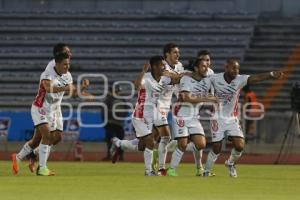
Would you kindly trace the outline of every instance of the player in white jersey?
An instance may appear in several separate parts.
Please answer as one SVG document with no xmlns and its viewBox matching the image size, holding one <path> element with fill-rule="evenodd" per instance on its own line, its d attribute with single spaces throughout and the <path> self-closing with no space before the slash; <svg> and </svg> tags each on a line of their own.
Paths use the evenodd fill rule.
<svg viewBox="0 0 300 200">
<path fill-rule="evenodd" d="M 167 146 L 171 139 L 171 132 L 168 123 L 167 119 L 171 104 L 173 94 L 178 92 L 178 88 L 177 84 L 178 84 L 183 74 L 184 70 L 183 66 L 179 61 L 180 53 L 178 44 L 173 43 L 169 43 L 164 46 L 163 51 L 164 56 L 165 60 L 165 69 L 168 74 L 172 77 L 172 85 L 169 85 L 164 88 L 161 93 L 158 102 L 158 118 L 154 122 L 154 128 L 153 132 L 157 141 L 159 136 L 158 152 L 158 156 L 154 156 L 153 164 L 155 164 L 157 158 L 158 164 L 158 176 L 165 176 L 166 172 L 165 165 L 167 153 Z"/>
<path fill-rule="evenodd" d="M 209 76 L 214 74 L 214 72 L 212 68 L 211 70 L 212 65 L 211 64 L 211 53 L 207 50 L 202 50 L 197 53 L 197 58 L 201 59 L 206 60 L 206 61 L 208 64 L 208 70 L 206 74 L 206 76 Z"/>
<path fill-rule="evenodd" d="M 238 60 L 234 58 L 231 58 L 227 60 L 225 68 L 225 72 L 213 75 L 209 78 L 214 89 L 215 96 L 219 99 L 220 103 L 220 108 L 216 111 L 215 115 L 211 121 L 211 129 L 213 146 L 211 151 L 209 152 L 203 176 L 207 176 L 212 167 L 214 163 L 217 159 L 221 150 L 222 142 L 226 135 L 231 142 L 232 140 L 233 147 L 231 154 L 228 160 L 224 163 L 229 170 L 229 175 L 232 177 L 237 177 L 237 173 L 236 171 L 235 164 L 239 157 L 241 157 L 243 149 L 245 144 L 244 140 L 244 136 L 241 129 L 238 118 L 238 103 L 240 90 L 246 85 L 255 83 L 266 80 L 283 78 L 284 74 L 279 71 L 254 75 L 239 75 L 239 71 L 240 67 Z"/>
<path fill-rule="evenodd" d="M 35 163 L 37 160 L 39 149 L 38 147 L 42 136 L 37 134 L 29 141 L 31 147 L 37 147 L 28 155 L 29 161 L 29 165 L 28 165 L 31 172 L 35 172 Z M 71 59 L 72 55 L 72 54 L 69 46 L 65 43 L 57 43 L 53 48 L 53 58 L 47 65 L 45 71 L 52 71 L 54 68 L 56 64 L 54 59 L 55 55 L 62 52 L 68 54 Z M 51 135 L 52 141 L 50 146 L 49 147 L 49 151 L 51 151 L 52 146 L 57 144 L 62 140 L 62 136 L 63 132 L 62 131 L 57 129 L 58 130 L 51 131 Z M 84 80 L 84 84 L 88 84 L 90 83 L 86 82 L 88 80 Z M 64 122 L 60 122 L 58 123 L 62 123 Z"/>
<path fill-rule="evenodd" d="M 208 95 L 210 87 L 210 82 L 206 77 L 205 79 L 208 68 L 208 64 L 206 60 L 201 59 L 197 59 L 194 63 L 192 68 L 193 72 L 191 76 L 186 75 L 181 78 L 180 83 L 179 95 L 177 104 L 174 110 L 175 131 L 174 136 L 178 141 L 178 145 L 172 155 L 170 166 L 167 172 L 167 176 L 177 176 L 176 169 L 180 162 L 188 143 L 188 138 L 189 136 L 194 145 L 194 148 L 198 151 L 202 149 L 206 146 L 205 134 L 201 124 L 199 120 L 199 108 L 202 102 L 217 103 L 217 98 Z"/>
<path fill-rule="evenodd" d="M 49 145 L 51 145 L 53 140 L 51 132 L 57 130 L 61 132 L 63 131 L 63 127 L 61 110 L 60 106 L 63 96 L 65 92 L 69 92 L 71 95 L 75 95 L 76 91 L 75 86 L 71 83 L 73 83 L 72 77 L 69 71 L 70 63 L 70 59 L 68 54 L 64 53 L 58 53 L 55 57 L 56 64 L 54 68 L 44 71 L 41 75 L 38 93 L 32 105 L 31 111 L 32 117 L 35 127 L 35 132 L 33 138 L 40 138 L 39 149 L 39 167 L 37 170 L 37 175 L 41 175 L 45 176 L 54 175 L 54 173 L 49 170 L 46 165 L 49 154 Z M 36 146 L 31 146 L 33 145 L 30 141 L 26 143 L 18 154 L 13 154 L 12 159 L 13 163 L 12 168 L 13 173 L 17 174 L 19 170 L 18 163 L 26 157 Z"/>
<path fill-rule="evenodd" d="M 138 90 L 138 97 L 134 112 L 132 118 L 132 123 L 135 129 L 138 140 L 129 141 L 127 140 L 119 140 L 114 137 L 112 141 L 115 146 L 124 150 L 127 149 L 144 151 L 145 175 L 148 176 L 154 176 L 155 174 L 151 166 L 152 162 L 154 143 L 154 138 L 152 132 L 154 121 L 156 120 L 158 111 L 158 100 L 161 92 L 165 86 L 171 83 L 171 78 L 163 75 L 164 70 L 165 72 L 164 58 L 160 56 L 154 56 L 150 58 L 151 72 L 145 73 L 149 66 L 145 65 L 142 73 L 138 77 L 135 82 L 136 89 Z M 116 153 L 112 152 L 112 161 L 115 162 L 114 158 Z"/>
</svg>

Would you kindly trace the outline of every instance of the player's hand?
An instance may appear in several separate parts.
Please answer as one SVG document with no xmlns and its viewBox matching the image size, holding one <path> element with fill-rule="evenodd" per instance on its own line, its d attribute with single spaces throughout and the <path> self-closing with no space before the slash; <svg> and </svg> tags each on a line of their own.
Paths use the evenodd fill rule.
<svg viewBox="0 0 300 200">
<path fill-rule="evenodd" d="M 81 83 L 81 88 L 87 88 L 89 86 L 90 82 L 88 79 L 83 79 Z"/>
<path fill-rule="evenodd" d="M 144 73 L 148 72 L 148 71 L 150 67 L 150 63 L 145 63 L 143 67 L 143 71 Z"/>
<path fill-rule="evenodd" d="M 174 73 L 170 72 L 166 70 L 165 70 L 162 75 L 164 76 L 171 77 L 171 79 L 174 75 Z"/>
<path fill-rule="evenodd" d="M 70 84 L 66 86 L 65 85 L 66 89 L 65 91 L 67 91 L 71 93 L 75 91 L 76 89 L 76 87 L 72 84 Z"/>
<path fill-rule="evenodd" d="M 282 79 L 286 77 L 286 74 L 282 71 L 272 71 L 271 73 L 270 71 L 270 76 L 275 79 Z"/>
</svg>

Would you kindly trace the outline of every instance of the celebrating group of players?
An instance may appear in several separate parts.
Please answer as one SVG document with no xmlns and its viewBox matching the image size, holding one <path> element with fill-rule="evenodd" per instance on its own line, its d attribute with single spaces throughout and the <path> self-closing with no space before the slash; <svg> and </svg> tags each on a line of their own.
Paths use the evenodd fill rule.
<svg viewBox="0 0 300 200">
<path fill-rule="evenodd" d="M 145 176 L 177 176 L 176 170 L 185 151 L 193 151 L 196 164 L 197 174 L 205 177 L 213 175 L 211 170 L 220 153 L 223 139 L 227 136 L 232 141 L 233 147 L 230 157 L 225 163 L 228 168 L 231 177 L 237 177 L 235 163 L 242 154 L 244 146 L 244 137 L 237 116 L 237 107 L 240 89 L 247 85 L 265 80 L 281 78 L 284 74 L 278 71 L 256 75 L 239 75 L 240 66 L 238 60 L 234 58 L 227 59 L 224 73 L 215 74 L 211 68 L 210 53 L 206 51 L 200 51 L 194 61 L 185 70 L 179 60 L 180 55 L 178 44 L 169 43 L 164 46 L 163 56 L 154 56 L 150 58 L 149 63 L 144 65 L 143 69 L 134 82 L 135 88 L 138 92 L 138 97 L 132 117 L 132 123 L 135 129 L 137 140 L 121 140 L 113 137 L 112 161 L 116 163 L 120 150 L 132 149 L 144 152 Z M 79 92 L 73 84 L 72 77 L 69 71 L 72 53 L 66 44 L 60 43 L 54 47 L 54 58 L 48 65 L 41 75 L 38 92 L 32 105 L 31 113 L 35 128 L 34 137 L 26 143 L 19 152 L 12 155 L 12 172 L 17 175 L 19 171 L 19 163 L 29 155 L 36 154 L 39 158 L 39 163 L 36 170 L 34 164 L 34 159 L 31 159 L 29 166 L 32 172 L 36 171 L 37 175 L 50 176 L 55 174 L 47 166 L 47 162 L 50 152 L 51 146 L 56 144 L 62 139 L 63 125 L 61 110 L 61 103 L 64 93 L 67 92 L 74 97 L 80 93 L 88 98 L 93 96 L 85 91 L 89 84 L 89 80 L 83 80 Z M 199 118 L 199 108 L 204 104 L 208 104 L 214 108 L 214 113 L 211 117 L 211 133 L 213 146 L 208 154 L 204 170 L 201 163 L 202 150 L 206 145 L 205 134 Z M 154 149 L 156 144 L 158 145 L 158 170 L 154 170 L 153 159 Z M 166 158 L 168 150 L 173 146 L 173 152 L 170 167 L 166 169 Z M 168 113 L 172 110 L 174 129 L 172 136 L 167 119 Z M 172 97 L 175 93 L 177 102 L 172 104 Z"/>
<path fill-rule="evenodd" d="M 184 69 L 179 61 L 179 46 L 173 43 L 169 43 L 164 46 L 164 56 L 154 56 L 150 58 L 150 72 L 148 72 L 149 65 L 145 65 L 142 72 L 135 81 L 135 86 L 138 91 L 138 97 L 134 112 L 132 116 L 132 122 L 136 132 L 137 139 L 133 140 L 120 140 L 117 138 L 113 138 L 112 158 L 113 164 L 117 160 L 120 149 L 127 150 L 125 149 L 144 151 L 145 176 L 177 176 L 176 169 L 180 162 L 185 151 L 193 151 L 197 170 L 196 175 L 207 177 L 214 175 L 211 170 L 221 151 L 223 138 L 227 137 L 232 141 L 233 147 L 230 157 L 225 163 L 229 171 L 230 177 L 237 177 L 237 172 L 235 167 L 235 163 L 242 154 L 244 147 L 244 136 L 239 123 L 237 110 L 240 90 L 246 85 L 256 83 L 265 80 L 281 78 L 284 74 L 279 71 L 254 75 L 239 75 L 240 66 L 238 60 L 234 58 L 229 58 L 226 63 L 224 73 L 215 74 L 211 68 L 210 52 L 206 51 L 200 51 L 194 61 L 191 62 L 188 69 Z M 208 155 L 204 169 L 201 162 L 202 152 L 206 145 L 205 134 L 199 118 L 199 109 L 204 104 L 210 104 L 214 109 L 214 113 L 211 117 L 210 124 L 211 124 L 212 148 Z M 154 170 L 153 151 L 156 141 L 158 141 L 158 172 Z M 174 129 L 173 137 L 171 136 L 167 118 L 171 108 L 172 110 Z M 174 146 L 170 166 L 166 169 L 166 158 L 169 146 Z M 172 98 L 173 92 L 177 98 L 177 102 L 172 104 Z"/>
</svg>

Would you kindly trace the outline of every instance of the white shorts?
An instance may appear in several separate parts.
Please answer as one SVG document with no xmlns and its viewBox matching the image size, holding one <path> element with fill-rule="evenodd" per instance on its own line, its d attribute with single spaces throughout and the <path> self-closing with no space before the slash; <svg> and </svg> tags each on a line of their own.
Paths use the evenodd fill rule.
<svg viewBox="0 0 300 200">
<path fill-rule="evenodd" d="M 169 109 L 160 109 L 159 111 L 155 113 L 154 118 L 154 125 L 157 127 L 165 125 L 168 125 L 168 121 L 167 119 L 169 111 Z"/>
<path fill-rule="evenodd" d="M 189 117 L 185 119 L 180 117 L 174 117 L 174 138 L 188 137 L 190 135 L 195 135 L 200 134 L 204 136 L 204 130 L 199 120 L 195 117 L 191 118 Z"/>
<path fill-rule="evenodd" d="M 226 135 L 227 136 L 234 136 L 244 138 L 244 136 L 238 119 L 235 119 L 228 121 L 220 119 L 216 119 L 218 120 L 211 120 L 210 122 L 212 138 L 212 142 L 218 142 L 224 139 Z"/>
<path fill-rule="evenodd" d="M 49 132 L 57 130 L 62 131 L 63 131 L 63 119 L 62 114 L 60 109 L 58 109 L 50 113 L 47 113 L 44 108 L 40 108 L 34 105 L 32 105 L 31 110 L 31 114 L 33 122 L 35 127 L 41 124 L 43 124 L 47 123 L 49 126 Z"/>
<path fill-rule="evenodd" d="M 152 133 L 153 124 L 153 120 L 151 119 L 145 119 L 147 118 L 140 119 L 136 118 L 132 118 L 132 123 L 135 129 L 137 139 L 138 138 L 143 137 L 148 135 Z"/>
</svg>

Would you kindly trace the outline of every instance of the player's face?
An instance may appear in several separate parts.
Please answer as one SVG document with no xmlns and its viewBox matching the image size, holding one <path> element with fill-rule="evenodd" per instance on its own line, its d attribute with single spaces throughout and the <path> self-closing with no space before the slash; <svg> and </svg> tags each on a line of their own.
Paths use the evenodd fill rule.
<svg viewBox="0 0 300 200">
<path fill-rule="evenodd" d="M 229 63 L 226 66 L 226 72 L 233 80 L 239 73 L 240 66 L 239 63 L 237 61 L 233 61 Z"/>
<path fill-rule="evenodd" d="M 167 60 L 172 63 L 170 63 L 168 64 L 174 65 L 178 63 L 179 61 L 180 54 L 179 52 L 179 48 L 175 47 L 174 49 L 173 47 L 169 53 L 167 53 Z"/>
<path fill-rule="evenodd" d="M 207 63 L 209 68 L 211 66 L 211 62 L 210 57 L 209 55 L 202 55 L 198 57 L 200 58 L 198 59 L 205 60 Z"/>
<path fill-rule="evenodd" d="M 156 65 L 154 69 L 155 69 L 154 73 L 160 76 L 162 76 L 162 75 L 165 70 L 165 65 L 163 61 L 162 61 L 157 65 Z"/>
<path fill-rule="evenodd" d="M 68 54 L 71 59 L 72 54 L 70 48 L 66 46 L 63 48 L 63 52 Z"/>
<path fill-rule="evenodd" d="M 63 62 L 58 63 L 58 67 L 61 74 L 64 74 L 68 72 L 70 67 L 70 59 L 68 58 L 63 60 L 61 61 Z"/>
<path fill-rule="evenodd" d="M 196 72 L 201 76 L 206 76 L 208 69 L 208 61 L 206 60 L 201 60 L 201 61 L 197 67 L 197 71 Z"/>
</svg>

